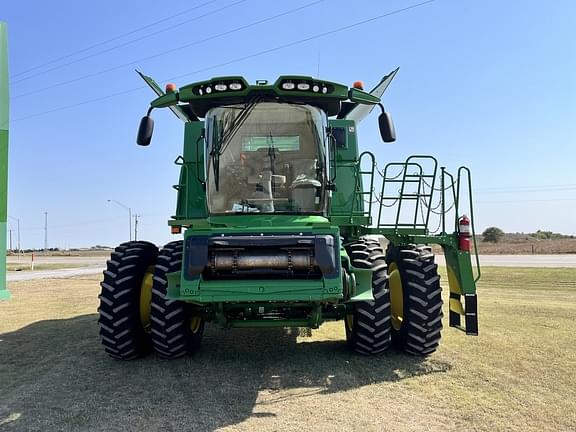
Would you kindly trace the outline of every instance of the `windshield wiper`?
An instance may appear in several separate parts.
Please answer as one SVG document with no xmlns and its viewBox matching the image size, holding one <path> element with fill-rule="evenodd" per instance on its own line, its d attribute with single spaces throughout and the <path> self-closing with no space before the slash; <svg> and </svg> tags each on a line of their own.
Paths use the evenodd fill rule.
<svg viewBox="0 0 576 432">
<path fill-rule="evenodd" d="M 214 142 L 210 154 L 212 162 L 216 192 L 219 190 L 219 158 L 224 152 L 234 136 L 250 115 L 255 106 L 261 101 L 261 98 L 257 97 L 248 102 L 241 111 L 226 129 L 223 129 Z"/>
<path fill-rule="evenodd" d="M 276 150 L 274 146 L 274 139 L 272 133 L 271 129 L 267 138 L 270 142 L 270 144 L 268 147 L 268 154 L 270 161 L 270 169 L 273 176 L 275 173 Z"/>
<path fill-rule="evenodd" d="M 225 151 L 234 136 L 240 128 L 245 122 L 255 107 L 262 99 L 258 97 L 253 99 L 245 105 L 241 112 L 238 114 L 229 127 L 222 131 L 222 135 L 219 141 L 218 145 L 220 156 Z"/>
</svg>

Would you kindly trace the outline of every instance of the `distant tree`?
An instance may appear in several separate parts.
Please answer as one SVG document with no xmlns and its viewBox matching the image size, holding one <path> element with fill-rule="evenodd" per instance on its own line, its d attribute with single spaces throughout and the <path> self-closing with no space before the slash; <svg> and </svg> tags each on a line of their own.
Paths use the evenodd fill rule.
<svg viewBox="0 0 576 432">
<path fill-rule="evenodd" d="M 504 236 L 504 232 L 499 228 L 495 227 L 489 227 L 482 233 L 483 239 L 483 241 L 488 242 L 497 243 Z"/>
<path fill-rule="evenodd" d="M 537 230 L 535 233 L 530 233 L 529 235 L 534 238 L 538 240 L 555 240 L 569 238 L 573 238 L 573 236 L 560 234 L 561 233 L 557 233 L 550 231 Z"/>
</svg>

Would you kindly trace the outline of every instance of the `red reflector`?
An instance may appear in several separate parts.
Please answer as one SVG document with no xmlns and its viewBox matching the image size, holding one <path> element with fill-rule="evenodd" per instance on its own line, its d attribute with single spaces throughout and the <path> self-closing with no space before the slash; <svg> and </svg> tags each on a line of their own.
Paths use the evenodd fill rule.
<svg viewBox="0 0 576 432">
<path fill-rule="evenodd" d="M 171 233 L 174 234 L 180 234 L 182 231 L 182 227 L 180 226 L 171 226 Z"/>
</svg>

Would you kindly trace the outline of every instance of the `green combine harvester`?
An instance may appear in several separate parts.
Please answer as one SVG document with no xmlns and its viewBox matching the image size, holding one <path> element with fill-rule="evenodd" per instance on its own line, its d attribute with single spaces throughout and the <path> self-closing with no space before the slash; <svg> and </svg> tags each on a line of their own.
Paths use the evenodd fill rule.
<svg viewBox="0 0 576 432">
<path fill-rule="evenodd" d="M 396 74 L 396 69 L 368 93 L 359 82 L 351 87 L 306 76 L 280 76 L 273 84 L 261 80 L 252 85 L 240 76 L 219 77 L 177 88 L 169 83 L 164 92 L 150 77 L 140 74 L 157 95 L 140 125 L 137 141 L 142 147 L 150 144 L 153 128 L 152 109 L 169 108 L 184 124 L 184 149 L 174 162 L 180 167 L 176 212 L 169 222 L 173 234 L 183 234 L 183 238 L 161 247 L 142 241 L 123 243 L 114 250 L 104 272 L 99 312 L 100 334 L 106 352 L 119 359 L 135 359 L 153 349 L 165 358 L 177 358 L 199 350 L 206 322 L 212 322 L 226 328 L 267 327 L 302 327 L 316 329 L 325 321 L 343 320 L 349 348 L 364 355 L 381 354 L 393 345 L 413 355 L 427 355 L 435 351 L 440 343 L 443 313 L 440 281 L 430 244 L 442 245 L 447 264 L 450 293 L 449 324 L 475 336 L 478 332 L 476 290 L 480 266 L 474 275 L 470 251 L 475 234 L 469 217 L 460 216 L 464 200 L 473 220 L 469 169 L 461 167 L 453 177 L 430 156 L 412 156 L 402 163 L 389 163 L 378 170 L 373 153 L 358 150 L 357 125 L 378 105 L 382 111 L 379 117 L 380 134 L 385 143 L 396 140 L 390 115 L 384 111 L 380 98 Z M 438 233 L 430 232 L 431 219 L 438 221 Z"/>
<path fill-rule="evenodd" d="M 474 236 L 469 169 L 461 166 L 454 177 L 429 156 L 410 156 L 406 161 L 377 167 L 373 153 L 358 150 L 357 126 L 378 105 L 382 111 L 378 122 L 383 142 L 393 142 L 396 134 L 390 117 L 381 104 L 381 97 L 396 74 L 396 69 L 368 93 L 359 82 L 351 87 L 306 76 L 281 76 L 272 84 L 261 80 L 252 85 L 241 77 L 219 77 L 178 88 L 169 83 L 164 92 L 151 78 L 140 74 L 156 94 L 138 132 L 138 145 L 149 145 L 153 131 L 152 109 L 169 108 L 184 124 L 184 149 L 174 162 L 180 167 L 176 212 L 169 222 L 173 234 L 183 234 L 183 238 L 160 248 L 143 240 L 120 244 L 110 256 L 101 286 L 99 314 L 100 334 L 106 352 L 118 359 L 134 359 L 154 349 L 163 357 L 174 358 L 194 353 L 200 346 L 205 324 L 210 321 L 226 328 L 247 327 L 293 327 L 318 328 L 324 321 L 343 320 L 350 349 L 368 356 L 385 352 L 391 345 L 416 356 L 434 353 L 440 342 L 443 314 L 440 281 L 430 244 L 441 245 L 446 259 L 450 292 L 449 324 L 473 335 L 478 334 L 476 284 L 480 274 L 477 255 L 474 275 L 470 251 Z M 8 83 L 6 30 L 0 22 L 0 249 L 6 255 L 8 128 Z M 5 258 L 0 260 L 0 299 L 7 299 Z M 472 218 L 460 215 L 465 208 Z"/>
</svg>

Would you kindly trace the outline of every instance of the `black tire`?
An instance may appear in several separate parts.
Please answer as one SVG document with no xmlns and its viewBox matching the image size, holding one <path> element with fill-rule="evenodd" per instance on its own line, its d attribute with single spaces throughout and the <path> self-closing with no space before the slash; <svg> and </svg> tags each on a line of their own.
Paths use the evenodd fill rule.
<svg viewBox="0 0 576 432">
<path fill-rule="evenodd" d="M 183 241 L 176 241 L 167 244 L 160 252 L 155 269 L 152 293 L 152 308 L 151 313 L 152 329 L 151 333 L 153 347 L 162 358 L 176 358 L 192 354 L 199 349 L 204 329 L 204 318 L 194 317 L 199 320 L 193 331 L 191 327 L 192 315 L 188 303 L 166 299 L 167 288 L 168 284 L 166 274 L 182 270 Z"/>
<path fill-rule="evenodd" d="M 397 246 L 389 245 L 387 252 L 387 262 L 390 273 L 397 267 L 401 283 L 402 299 L 401 298 L 403 315 L 400 323 L 393 317 L 392 336 L 394 344 L 409 354 L 424 356 L 433 353 L 438 347 L 441 339 L 442 321 L 443 316 L 440 280 L 431 247 L 413 245 Z M 397 300 L 395 293 L 395 283 L 391 280 L 391 299 L 394 304 Z M 393 315 L 395 306 L 392 306 Z"/>
<path fill-rule="evenodd" d="M 140 301 L 142 281 L 148 268 L 155 265 L 158 249 L 154 244 L 142 241 L 121 243 L 112 253 L 104 273 L 104 279 L 101 283 L 99 314 L 100 337 L 107 353 L 114 358 L 127 360 L 136 358 L 149 352 L 151 346 L 150 337 L 142 325 L 140 314 Z"/>
<path fill-rule="evenodd" d="M 384 353 L 391 346 L 390 303 L 386 262 L 382 248 L 377 240 L 367 239 L 361 239 L 356 243 L 348 246 L 348 253 L 351 258 L 353 266 L 359 268 L 372 269 L 372 288 L 375 301 L 359 302 L 354 303 L 352 316 L 345 319 L 347 343 L 352 350 L 364 355 L 376 355 Z"/>
</svg>

